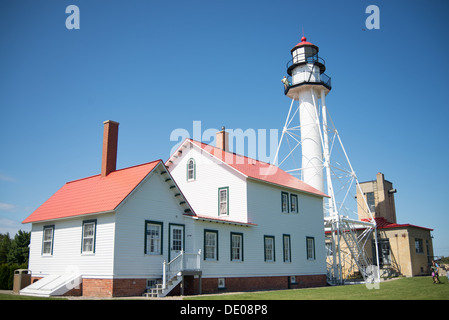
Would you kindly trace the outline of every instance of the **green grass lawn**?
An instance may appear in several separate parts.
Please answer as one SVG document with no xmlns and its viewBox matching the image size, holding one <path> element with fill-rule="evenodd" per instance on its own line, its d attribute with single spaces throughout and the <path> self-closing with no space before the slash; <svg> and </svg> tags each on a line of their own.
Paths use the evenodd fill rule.
<svg viewBox="0 0 449 320">
<path fill-rule="evenodd" d="M 67 300 L 67 298 L 51 297 L 40 297 L 26 296 L 14 294 L 0 294 L 0 300 Z"/>
<path fill-rule="evenodd" d="M 449 300 L 449 286 L 447 277 L 440 277 L 442 284 L 433 284 L 431 277 L 416 277 L 412 278 L 402 278 L 380 283 L 379 289 L 368 289 L 364 284 L 314 288 L 299 289 L 272 291 L 256 292 L 232 294 L 208 295 L 191 297 L 185 297 L 184 300 Z"/>
<path fill-rule="evenodd" d="M 228 294 L 210 295 L 194 296 L 184 297 L 184 300 L 449 300 L 449 285 L 447 277 L 440 277 L 442 284 L 432 284 L 432 277 L 416 277 L 412 278 L 402 278 L 380 283 L 379 289 L 368 289 L 364 284 L 314 288 L 284 290 Z M 44 298 L 6 294 L 0 294 L 0 300 L 67 300 L 64 298 Z"/>
</svg>

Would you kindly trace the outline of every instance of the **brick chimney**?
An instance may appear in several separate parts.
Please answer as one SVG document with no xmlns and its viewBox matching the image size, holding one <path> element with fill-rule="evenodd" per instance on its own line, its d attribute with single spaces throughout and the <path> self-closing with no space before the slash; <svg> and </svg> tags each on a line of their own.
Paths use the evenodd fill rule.
<svg viewBox="0 0 449 320">
<path fill-rule="evenodd" d="M 228 152 L 229 150 L 229 133 L 225 131 L 225 127 L 223 126 L 221 131 L 218 131 L 216 134 L 216 147 Z"/>
<path fill-rule="evenodd" d="M 116 170 L 117 153 L 118 139 L 118 129 L 119 123 L 111 120 L 106 120 L 104 124 L 103 147 L 102 160 L 101 176 L 103 177 L 107 176 L 111 172 Z"/>
</svg>

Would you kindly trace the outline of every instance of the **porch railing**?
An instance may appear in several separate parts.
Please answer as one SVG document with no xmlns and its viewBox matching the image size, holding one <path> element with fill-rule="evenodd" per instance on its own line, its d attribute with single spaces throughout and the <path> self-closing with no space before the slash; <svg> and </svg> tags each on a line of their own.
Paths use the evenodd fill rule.
<svg viewBox="0 0 449 320">
<path fill-rule="evenodd" d="M 201 249 L 199 249 L 197 253 L 187 253 L 182 251 L 173 259 L 167 263 L 164 259 L 163 266 L 163 287 L 165 290 L 167 282 L 183 271 L 197 271 L 201 270 L 200 264 L 201 258 Z"/>
</svg>

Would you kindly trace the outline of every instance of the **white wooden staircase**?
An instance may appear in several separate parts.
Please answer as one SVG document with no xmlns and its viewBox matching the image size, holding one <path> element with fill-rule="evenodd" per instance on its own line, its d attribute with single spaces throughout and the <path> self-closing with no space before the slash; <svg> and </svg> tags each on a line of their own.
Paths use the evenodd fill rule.
<svg viewBox="0 0 449 320">
<path fill-rule="evenodd" d="M 188 253 L 181 251 L 174 259 L 167 263 L 165 260 L 163 263 L 163 277 L 161 282 L 157 283 L 155 287 L 147 289 L 147 292 L 143 293 L 145 297 L 164 297 L 172 291 L 178 284 L 182 282 L 185 275 L 198 275 L 201 277 L 200 259 L 201 255 L 201 249 L 196 253 Z M 184 288 L 181 289 L 182 295 Z"/>
</svg>

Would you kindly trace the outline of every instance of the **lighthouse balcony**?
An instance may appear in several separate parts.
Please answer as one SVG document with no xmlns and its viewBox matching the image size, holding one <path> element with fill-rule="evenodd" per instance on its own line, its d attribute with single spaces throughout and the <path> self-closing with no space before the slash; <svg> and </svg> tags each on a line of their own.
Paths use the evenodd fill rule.
<svg viewBox="0 0 449 320">
<path fill-rule="evenodd" d="M 284 85 L 284 94 L 290 97 L 296 95 L 296 91 L 302 86 L 307 85 L 323 85 L 326 89 L 331 90 L 331 78 L 324 73 L 317 75 L 317 73 L 311 71 L 309 72 L 303 72 L 299 77 L 295 77 L 294 82 L 292 82 L 292 77 L 290 76 L 287 77 L 288 85 Z"/>
<path fill-rule="evenodd" d="M 287 62 L 286 66 L 288 75 L 292 75 L 292 71 L 297 67 L 304 64 L 313 64 L 319 67 L 320 71 L 320 73 L 324 73 L 326 69 L 325 64 L 325 60 L 316 54 L 312 55 L 308 55 L 304 53 L 297 53 L 299 54 L 295 54 L 291 60 Z"/>
</svg>

